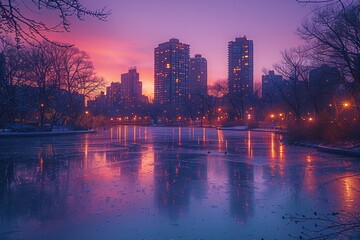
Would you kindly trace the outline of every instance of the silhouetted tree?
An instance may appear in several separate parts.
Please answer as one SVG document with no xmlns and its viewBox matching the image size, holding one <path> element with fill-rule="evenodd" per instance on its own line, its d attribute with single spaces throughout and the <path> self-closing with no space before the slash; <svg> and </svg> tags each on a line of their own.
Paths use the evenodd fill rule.
<svg viewBox="0 0 360 240">
<path fill-rule="evenodd" d="M 40 125 L 43 126 L 45 116 L 54 123 L 58 120 L 62 119 L 66 122 L 74 125 L 79 116 L 84 113 L 85 98 L 89 97 L 98 91 L 102 86 L 103 80 L 96 76 L 92 63 L 88 55 L 74 47 L 64 48 L 44 41 L 43 43 L 36 46 L 30 46 L 24 55 L 24 70 L 26 74 L 23 76 L 26 81 L 26 85 L 31 87 L 32 92 L 28 94 L 30 98 L 28 105 L 40 115 Z"/>
<path fill-rule="evenodd" d="M 27 68 L 27 72 L 25 77 L 27 81 L 28 85 L 36 89 L 36 94 L 33 95 L 33 100 L 32 105 L 33 109 L 39 113 L 40 119 L 40 126 L 42 127 L 44 124 L 45 113 L 48 112 L 48 113 L 53 109 L 54 97 L 58 94 L 60 87 L 61 71 L 57 62 L 59 61 L 58 56 L 59 52 L 55 45 L 48 44 L 44 43 L 35 47 L 30 47 L 25 57 Z"/>
<path fill-rule="evenodd" d="M 300 49 L 291 49 L 289 50 L 285 50 L 282 54 L 282 59 L 280 63 L 274 65 L 275 70 L 279 73 L 284 77 L 284 85 L 280 85 L 276 82 L 273 82 L 278 89 L 284 101 L 288 107 L 295 115 L 296 120 L 300 121 L 302 115 L 305 111 L 307 104 L 306 100 L 309 98 L 308 89 L 308 74 L 310 69 L 308 61 L 309 61 L 304 51 Z"/>
<path fill-rule="evenodd" d="M 318 239 L 337 239 L 346 236 L 346 239 L 358 239 L 359 235 L 358 233 L 360 226 L 359 213 L 348 213 L 343 211 L 339 212 L 334 212 L 326 214 L 319 213 L 315 211 L 312 215 L 294 214 L 286 214 L 283 219 L 302 226 L 302 232 L 295 234 L 289 234 L 289 237 L 295 239 L 313 240 Z"/>
<path fill-rule="evenodd" d="M 148 104 L 147 109 L 147 114 L 152 120 L 155 125 L 157 125 L 159 122 L 159 120 L 162 115 L 162 109 L 160 105 L 156 103 L 150 103 L 152 104 Z"/>
<path fill-rule="evenodd" d="M 5 36 L 12 36 L 18 45 L 23 41 L 30 43 L 36 42 L 39 43 L 43 40 L 49 41 L 46 35 L 47 32 L 56 32 L 69 31 L 70 27 L 70 19 L 75 16 L 78 20 L 83 20 L 85 16 L 91 16 L 103 21 L 106 20 L 110 13 L 110 11 L 105 8 L 94 10 L 90 10 L 83 5 L 80 0 L 6 0 L 0 0 L 0 41 L 6 41 Z M 32 13 L 45 12 L 54 13 L 55 16 L 58 16 L 59 22 L 51 26 L 43 21 L 40 16 Z"/>
<path fill-rule="evenodd" d="M 17 49 L 8 44 L 4 43 L 0 50 L 0 121 L 4 116 L 3 122 L 13 121 L 17 112 L 19 111 L 19 103 L 18 101 L 20 96 L 19 87 L 21 85 L 25 82 L 23 76 L 24 72 L 23 69 L 24 65 L 22 57 L 23 57 L 23 51 Z"/>
<path fill-rule="evenodd" d="M 332 1 L 332 3 L 318 8 L 314 13 L 311 19 L 304 22 L 299 30 L 299 35 L 305 40 L 309 47 L 308 52 L 318 61 L 324 63 L 330 66 L 335 67 L 340 71 L 346 80 L 355 108 L 359 104 L 360 84 L 360 1 Z"/>
<path fill-rule="evenodd" d="M 82 113 L 82 104 L 79 98 L 87 98 L 91 96 L 96 93 L 103 85 L 103 79 L 96 76 L 92 62 L 89 56 L 86 52 L 81 51 L 75 47 L 65 48 L 58 49 L 59 53 L 58 60 L 60 65 L 58 69 L 61 71 L 60 88 L 64 90 L 65 94 L 65 99 L 62 99 L 62 105 L 65 106 L 66 114 L 67 115 L 71 114 L 71 119 L 76 120 Z"/>
<path fill-rule="evenodd" d="M 226 100 L 228 96 L 228 85 L 227 80 L 219 80 L 214 83 L 214 84 L 209 86 L 208 88 L 209 93 L 209 97 L 207 101 L 207 118 L 210 125 L 213 121 L 213 119 L 215 116 L 216 110 L 217 107 L 221 107 L 222 109 L 226 108 L 227 113 L 230 107 L 225 105 L 229 104 Z"/>
</svg>

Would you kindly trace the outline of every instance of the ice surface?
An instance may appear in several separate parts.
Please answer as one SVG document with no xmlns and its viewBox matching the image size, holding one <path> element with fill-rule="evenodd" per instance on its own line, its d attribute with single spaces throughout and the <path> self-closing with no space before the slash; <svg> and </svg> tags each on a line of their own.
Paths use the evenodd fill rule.
<svg viewBox="0 0 360 240">
<path fill-rule="evenodd" d="M 320 153 L 311 148 L 287 146 L 279 142 L 280 135 L 270 133 L 193 128 L 168 128 L 121 126 L 95 134 L 21 139 L 0 139 L 0 176 L 2 180 L 0 191 L 0 239 L 199 239 L 287 239 L 289 234 L 296 234 L 301 231 L 301 225 L 292 224 L 281 218 L 286 214 L 319 212 L 324 214 L 335 211 L 357 212 L 359 208 L 359 180 L 360 166 L 356 159 Z M 12 161 L 15 179 L 5 183 L 5 176 Z"/>
</svg>

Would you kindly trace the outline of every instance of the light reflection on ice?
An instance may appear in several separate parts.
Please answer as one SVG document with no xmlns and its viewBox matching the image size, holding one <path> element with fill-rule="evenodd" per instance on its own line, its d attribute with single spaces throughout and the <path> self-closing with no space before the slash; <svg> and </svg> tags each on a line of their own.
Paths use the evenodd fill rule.
<svg viewBox="0 0 360 240">
<path fill-rule="evenodd" d="M 299 231 L 298 226 L 289 226 L 281 217 L 287 213 L 327 212 L 343 210 L 349 212 L 357 211 L 360 194 L 358 188 L 360 167 L 354 159 L 320 153 L 313 149 L 283 145 L 279 140 L 281 136 L 271 133 L 224 131 L 206 128 L 161 128 L 134 126 L 119 126 L 96 134 L 53 138 L 3 139 L 0 148 L 1 163 L 0 168 L 1 180 L 5 175 L 10 162 L 14 163 L 15 176 L 9 187 L 2 183 L 0 190 L 0 239 L 16 239 L 23 235 L 28 239 L 110 239 L 121 235 L 123 239 L 220 239 L 259 239 L 268 237 L 286 239 L 289 233 Z"/>
</svg>

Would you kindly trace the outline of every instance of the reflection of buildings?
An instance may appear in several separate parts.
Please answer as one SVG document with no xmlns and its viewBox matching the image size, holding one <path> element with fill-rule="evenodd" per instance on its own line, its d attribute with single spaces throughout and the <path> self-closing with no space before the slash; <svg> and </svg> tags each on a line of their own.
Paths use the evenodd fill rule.
<svg viewBox="0 0 360 240">
<path fill-rule="evenodd" d="M 242 223 L 247 221 L 247 219 L 253 215 L 255 206 L 254 199 L 254 167 L 248 164 L 236 162 L 230 162 L 228 163 L 230 190 L 230 209 L 231 213 L 238 221 Z"/>
<path fill-rule="evenodd" d="M 206 163 L 200 163 L 195 161 L 191 161 L 193 156 L 182 156 L 179 154 L 174 155 L 170 153 L 168 154 L 155 154 L 155 162 L 159 163 L 155 165 L 154 171 L 155 177 L 155 196 L 158 207 L 172 218 L 178 218 L 187 208 L 190 202 L 190 196 L 201 197 L 200 195 L 205 193 L 205 187 L 203 181 L 194 181 L 197 180 L 205 180 L 207 177 L 207 168 Z"/>
<path fill-rule="evenodd" d="M 133 180 L 137 180 L 140 172 L 142 161 L 143 150 L 140 144 L 136 144 L 139 132 L 137 132 L 137 126 L 119 126 L 117 129 L 113 128 L 110 132 L 111 135 L 116 144 L 114 146 L 119 149 L 115 151 L 106 151 L 106 162 L 114 163 L 113 167 L 120 168 L 120 177 L 125 178 L 127 182 L 135 184 L 136 182 Z"/>
<path fill-rule="evenodd" d="M 36 157 L 27 157 L 25 162 L 18 158 L 13 158 L 15 165 L 16 187 L 12 187 L 8 192 L 0 188 L 0 222 L 11 223 L 12 221 L 26 218 L 35 219 L 39 221 L 46 221 L 53 218 L 62 216 L 66 211 L 68 207 L 69 187 L 69 178 L 67 177 L 73 169 L 70 167 L 79 168 L 80 162 L 76 159 L 64 158 L 60 159 L 55 147 L 52 143 L 42 143 L 41 140 L 34 140 L 36 148 L 25 146 L 21 149 L 25 152 L 31 150 L 32 153 L 36 151 Z"/>
</svg>

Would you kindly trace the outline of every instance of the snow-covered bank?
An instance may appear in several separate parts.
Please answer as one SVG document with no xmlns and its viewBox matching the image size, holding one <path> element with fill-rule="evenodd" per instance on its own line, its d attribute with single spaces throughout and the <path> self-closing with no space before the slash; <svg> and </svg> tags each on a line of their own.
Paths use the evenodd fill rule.
<svg viewBox="0 0 360 240">
<path fill-rule="evenodd" d="M 317 150 L 321 152 L 331 153 L 334 154 L 344 155 L 356 157 L 360 157 L 360 148 L 358 147 L 347 148 L 343 147 L 329 146 L 321 145 L 317 145 Z"/>
<path fill-rule="evenodd" d="M 38 132 L 11 132 L 3 131 L 5 132 L 0 132 L 0 138 L 5 138 L 24 137 L 36 137 L 55 136 L 71 135 L 78 134 L 94 133 L 97 131 L 93 130 L 68 130 L 66 131 L 58 131 Z"/>
<path fill-rule="evenodd" d="M 243 131 L 248 130 L 248 127 L 246 126 L 234 126 L 232 127 L 217 127 L 218 130 L 228 130 L 239 131 Z"/>
</svg>

